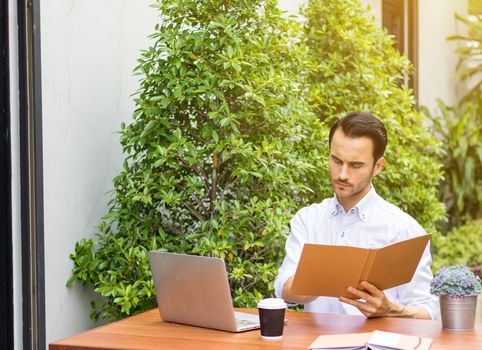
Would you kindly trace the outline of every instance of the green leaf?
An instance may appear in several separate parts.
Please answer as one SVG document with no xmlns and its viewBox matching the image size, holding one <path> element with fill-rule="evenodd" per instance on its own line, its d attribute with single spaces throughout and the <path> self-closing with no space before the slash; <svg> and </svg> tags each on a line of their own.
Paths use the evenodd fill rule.
<svg viewBox="0 0 482 350">
<path fill-rule="evenodd" d="M 147 136 L 152 130 L 153 129 L 157 126 L 157 121 L 153 120 L 151 122 L 150 120 L 144 129 L 141 135 L 141 138 L 143 138 Z"/>
</svg>

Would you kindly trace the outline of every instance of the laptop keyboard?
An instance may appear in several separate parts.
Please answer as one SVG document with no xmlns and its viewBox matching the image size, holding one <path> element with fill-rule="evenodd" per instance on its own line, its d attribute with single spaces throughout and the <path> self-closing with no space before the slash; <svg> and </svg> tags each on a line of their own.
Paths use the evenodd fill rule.
<svg viewBox="0 0 482 350">
<path fill-rule="evenodd" d="M 238 312 L 235 312 L 235 316 L 236 322 L 238 329 L 242 329 L 257 328 L 259 327 L 259 316 L 257 315 Z"/>
<path fill-rule="evenodd" d="M 259 324 L 259 322 L 255 322 L 248 320 L 244 320 L 236 319 L 236 323 L 238 327 L 258 326 Z"/>
</svg>

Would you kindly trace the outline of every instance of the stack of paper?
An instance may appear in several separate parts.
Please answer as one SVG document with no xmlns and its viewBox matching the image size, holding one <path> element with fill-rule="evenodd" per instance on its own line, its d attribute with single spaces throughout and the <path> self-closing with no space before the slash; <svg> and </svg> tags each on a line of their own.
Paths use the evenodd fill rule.
<svg viewBox="0 0 482 350">
<path fill-rule="evenodd" d="M 312 350 L 362 350 L 366 349 L 377 350 L 385 350 L 389 349 L 404 350 L 428 350 L 430 347 L 433 340 L 429 338 L 420 337 L 380 331 L 375 331 L 371 333 L 344 334 L 332 335 L 323 335 L 318 337 L 308 348 Z"/>
</svg>

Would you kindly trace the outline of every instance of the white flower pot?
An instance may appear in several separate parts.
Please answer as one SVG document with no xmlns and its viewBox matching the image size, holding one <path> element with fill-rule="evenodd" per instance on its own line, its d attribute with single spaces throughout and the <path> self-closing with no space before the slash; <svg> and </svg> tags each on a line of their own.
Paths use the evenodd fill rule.
<svg viewBox="0 0 482 350">
<path fill-rule="evenodd" d="M 457 297 L 444 296 L 440 296 L 440 306 L 442 322 L 442 327 L 444 330 L 457 332 L 460 331 L 468 331 L 474 329 L 477 301 L 477 295 L 473 296 Z"/>
</svg>

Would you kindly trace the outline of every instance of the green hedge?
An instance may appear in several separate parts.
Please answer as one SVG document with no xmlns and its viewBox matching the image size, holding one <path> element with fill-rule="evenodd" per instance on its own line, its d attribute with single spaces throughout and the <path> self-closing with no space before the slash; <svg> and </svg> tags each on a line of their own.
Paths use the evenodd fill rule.
<svg viewBox="0 0 482 350">
<path fill-rule="evenodd" d="M 436 235 L 432 240 L 435 253 L 433 258 L 432 271 L 437 271 L 440 267 L 453 265 L 476 266 L 482 265 L 482 219 L 472 220 L 463 225 L 453 228 L 446 236 Z"/>
</svg>

